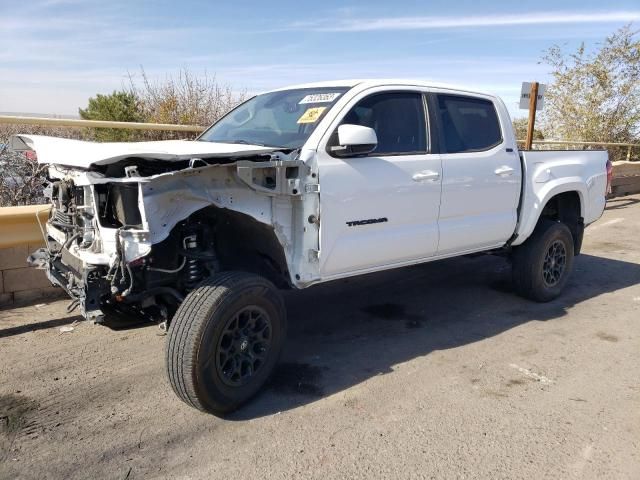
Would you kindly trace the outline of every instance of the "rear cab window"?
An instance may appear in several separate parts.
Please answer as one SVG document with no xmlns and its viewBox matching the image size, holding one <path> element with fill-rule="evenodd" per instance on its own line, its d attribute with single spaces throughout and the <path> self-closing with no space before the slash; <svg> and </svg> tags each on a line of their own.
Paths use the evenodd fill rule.
<svg viewBox="0 0 640 480">
<path fill-rule="evenodd" d="M 503 139 L 500 123 L 495 106 L 492 101 L 480 98 L 457 95 L 437 94 L 437 114 L 439 118 L 441 153 L 452 153 L 475 152 L 488 150 L 502 143 Z"/>
</svg>

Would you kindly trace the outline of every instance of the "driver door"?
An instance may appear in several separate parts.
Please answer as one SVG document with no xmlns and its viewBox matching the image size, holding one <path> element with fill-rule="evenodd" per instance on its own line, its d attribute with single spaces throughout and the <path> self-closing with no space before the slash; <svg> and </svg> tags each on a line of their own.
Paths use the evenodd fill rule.
<svg viewBox="0 0 640 480">
<path fill-rule="evenodd" d="M 376 149 L 369 155 L 343 158 L 332 155 L 331 146 L 337 145 L 337 126 L 326 144 L 318 153 L 318 168 L 321 188 L 320 197 L 320 272 L 322 279 L 344 276 L 351 273 L 377 270 L 410 263 L 433 256 L 437 252 L 439 236 L 438 223 L 442 177 L 441 156 L 430 153 L 427 107 L 422 92 L 408 89 L 389 92 L 364 93 L 354 99 L 340 123 L 362 125 L 375 129 L 378 141 Z"/>
</svg>

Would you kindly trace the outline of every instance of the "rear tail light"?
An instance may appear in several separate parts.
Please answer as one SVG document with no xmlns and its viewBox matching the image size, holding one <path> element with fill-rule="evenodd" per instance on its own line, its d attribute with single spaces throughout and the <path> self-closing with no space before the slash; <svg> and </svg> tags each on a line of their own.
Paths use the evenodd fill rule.
<svg viewBox="0 0 640 480">
<path fill-rule="evenodd" d="M 610 194 L 611 192 L 611 187 L 613 175 L 613 167 L 612 162 L 608 159 L 606 164 L 607 182 L 606 194 Z"/>
</svg>

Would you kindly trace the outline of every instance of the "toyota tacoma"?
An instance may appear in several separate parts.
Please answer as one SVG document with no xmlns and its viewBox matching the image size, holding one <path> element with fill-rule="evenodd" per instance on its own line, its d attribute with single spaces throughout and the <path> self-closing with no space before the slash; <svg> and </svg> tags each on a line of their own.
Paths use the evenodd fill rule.
<svg viewBox="0 0 640 480">
<path fill-rule="evenodd" d="M 493 95 L 417 81 L 361 80 L 308 84 L 261 93 L 236 107 L 194 140 L 119 143 L 96 143 L 32 135 L 14 135 L 10 146 L 17 151 L 34 151 L 39 162 L 48 165 L 51 216 L 42 228 L 47 247 L 31 254 L 30 262 L 45 271 L 52 283 L 66 290 L 86 318 L 99 323 L 111 314 L 157 322 L 167 328 L 166 367 L 170 384 L 179 397 L 194 408 L 220 415 L 237 408 L 261 389 L 277 363 L 287 328 L 286 309 L 279 290 L 306 288 L 322 282 L 478 252 L 501 253 L 511 258 L 515 291 L 531 300 L 545 302 L 556 298 L 565 287 L 582 242 L 584 228 L 601 217 L 612 169 L 606 151 L 519 151 L 505 103 Z"/>
</svg>

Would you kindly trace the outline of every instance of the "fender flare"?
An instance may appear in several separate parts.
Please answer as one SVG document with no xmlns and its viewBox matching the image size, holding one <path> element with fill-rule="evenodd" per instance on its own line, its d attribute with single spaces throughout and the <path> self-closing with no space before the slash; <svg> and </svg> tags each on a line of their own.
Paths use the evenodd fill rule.
<svg viewBox="0 0 640 480">
<path fill-rule="evenodd" d="M 532 234 L 537 224 L 544 209 L 551 199 L 560 194 L 574 192 L 578 194 L 580 206 L 580 216 L 584 218 L 585 210 L 585 199 L 587 195 L 585 183 L 578 177 L 569 177 L 550 181 L 544 184 L 535 184 L 527 188 L 520 211 L 521 218 L 516 231 L 516 237 L 512 244 L 514 246 L 521 244 Z M 539 189 L 534 187 L 539 185 Z"/>
</svg>

